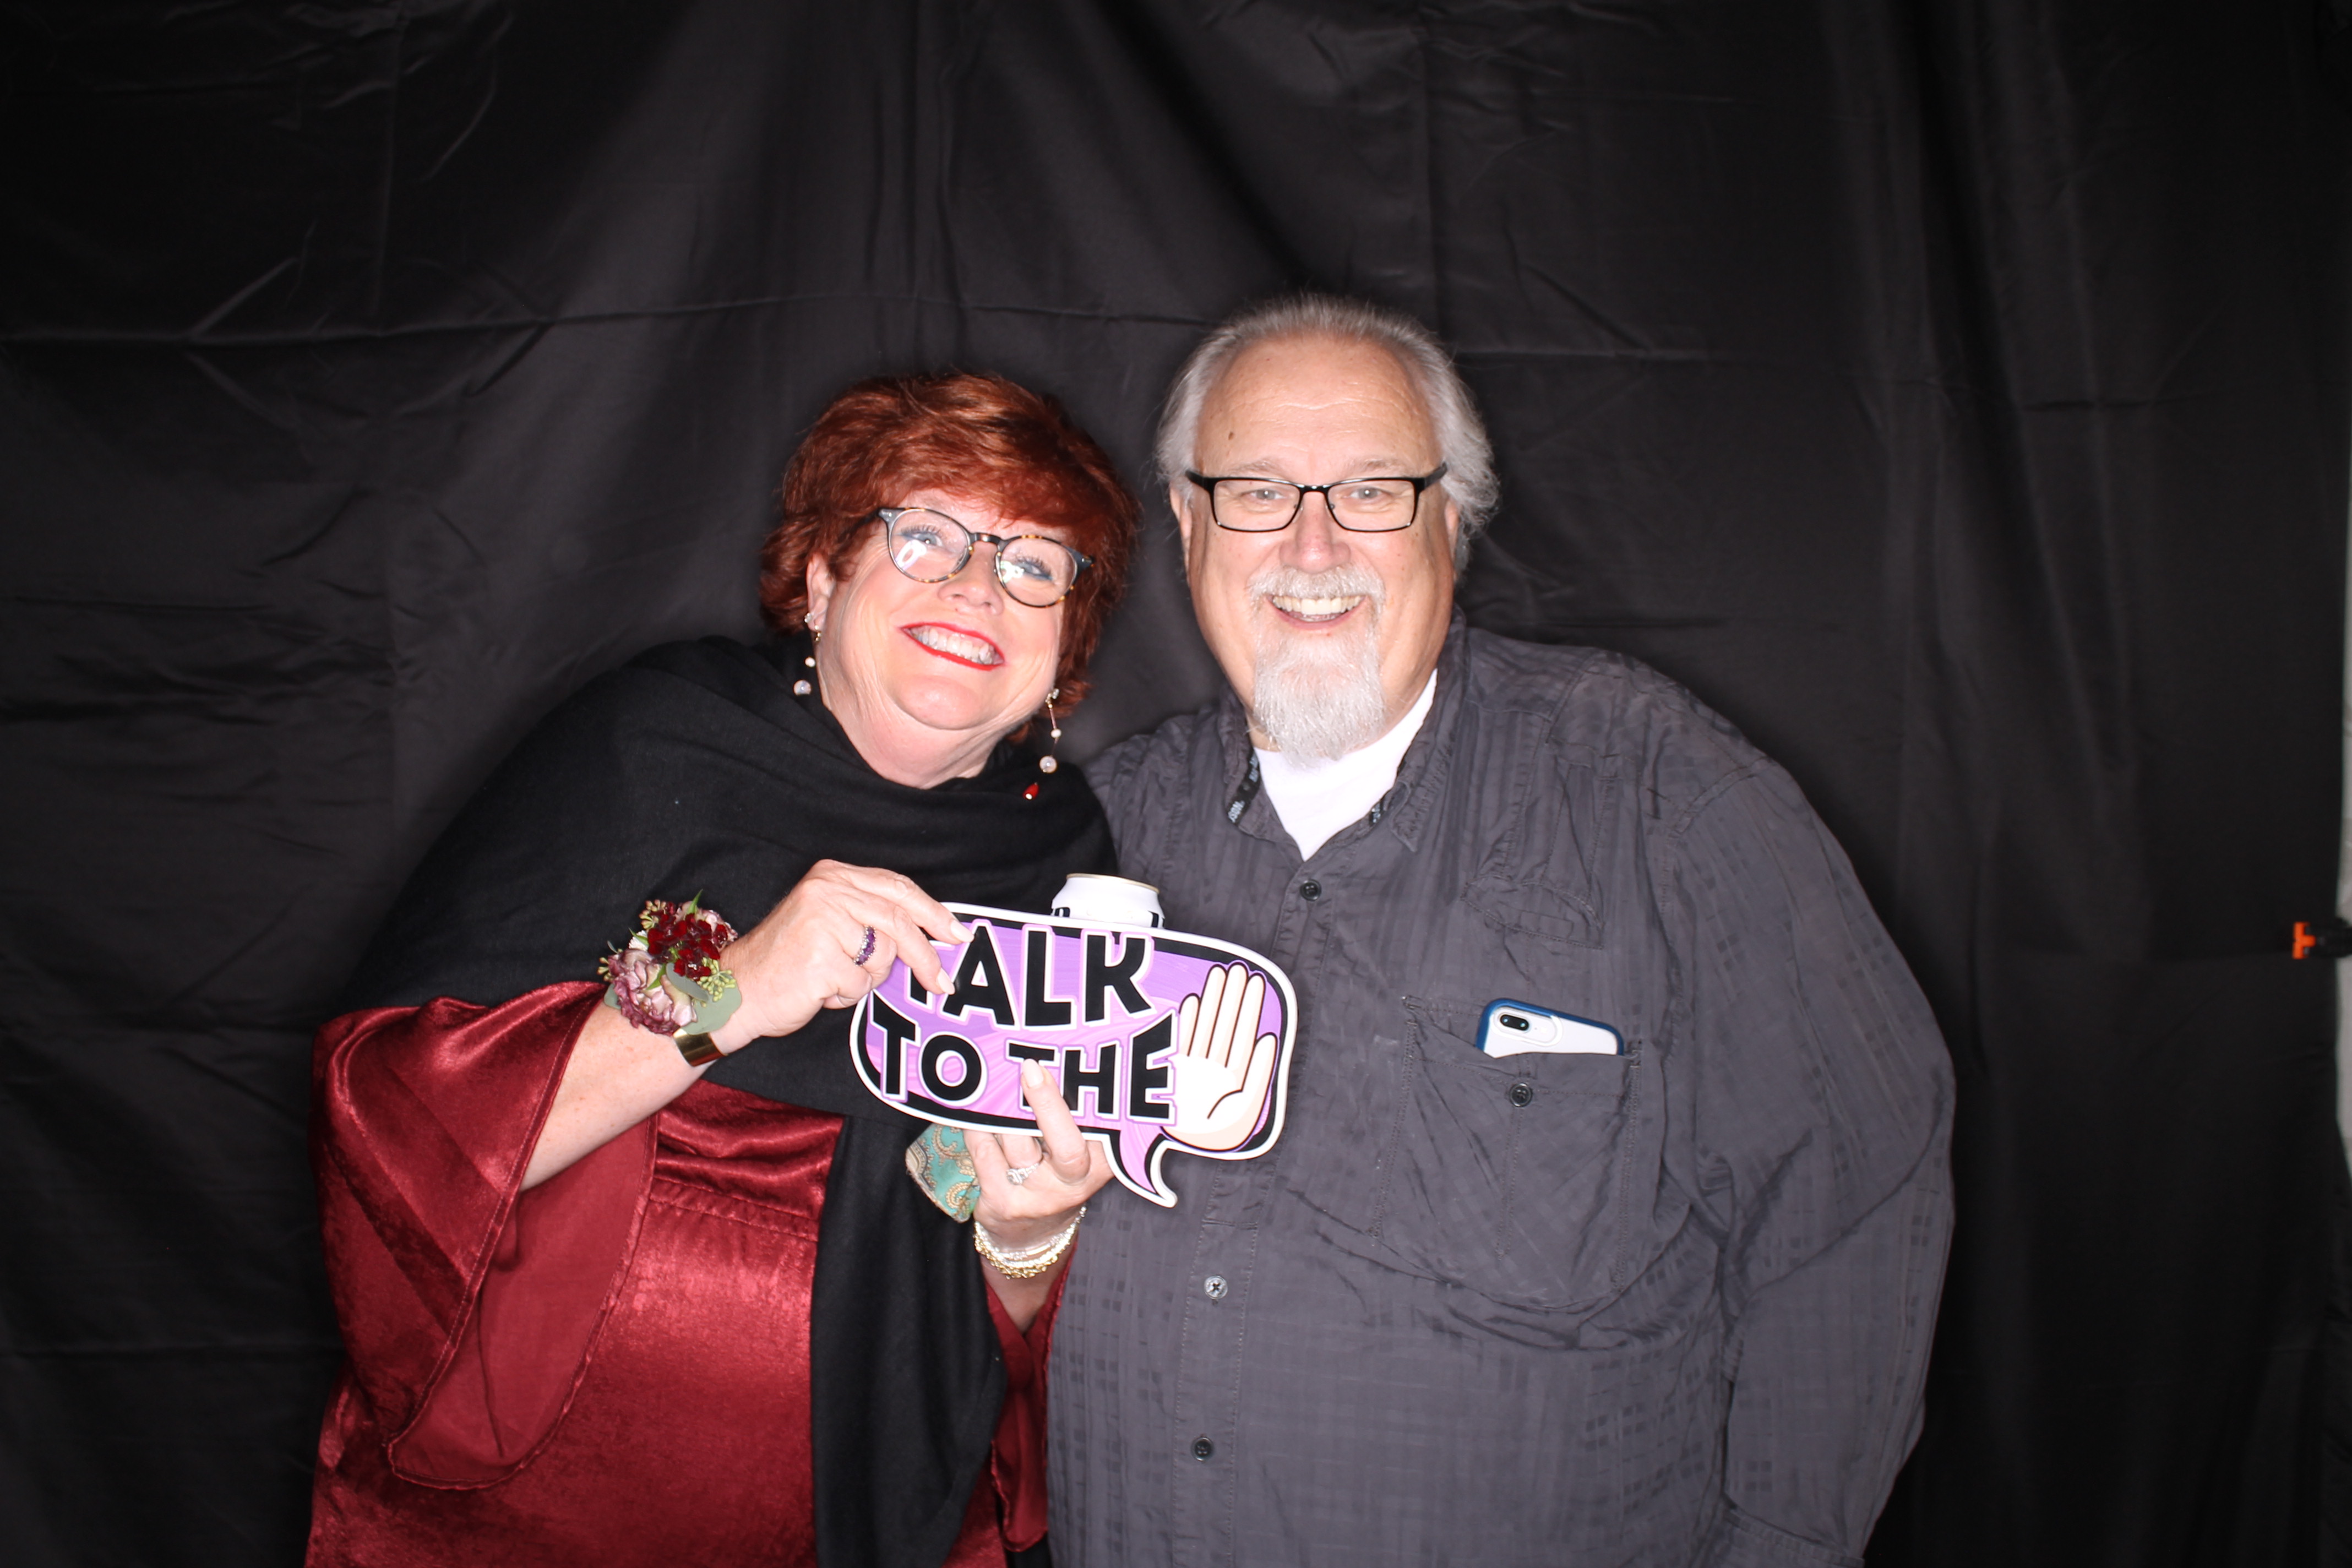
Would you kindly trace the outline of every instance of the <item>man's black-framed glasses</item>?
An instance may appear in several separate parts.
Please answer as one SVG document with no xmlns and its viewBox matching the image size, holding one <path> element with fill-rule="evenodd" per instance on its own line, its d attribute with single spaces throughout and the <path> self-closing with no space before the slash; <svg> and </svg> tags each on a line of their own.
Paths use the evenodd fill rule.
<svg viewBox="0 0 2352 1568">
<path fill-rule="evenodd" d="M 908 578 L 931 584 L 956 577 L 970 562 L 977 542 L 995 546 L 994 573 L 1010 597 L 1031 607 L 1050 608 L 1067 595 L 1080 573 L 1093 563 L 1091 559 L 1058 541 L 1037 535 L 1005 537 L 975 531 L 948 514 L 927 508 L 881 508 L 876 514 L 886 525 L 886 547 L 892 563 Z"/>
<path fill-rule="evenodd" d="M 1307 493 L 1322 493 L 1338 526 L 1353 532 L 1401 531 L 1415 521 L 1420 495 L 1444 477 L 1451 464 L 1444 462 L 1425 476 L 1375 476 L 1312 486 L 1259 477 L 1210 477 L 1187 469 L 1187 479 L 1208 493 L 1213 521 L 1225 530 L 1247 532 L 1280 531 L 1297 520 Z"/>
</svg>

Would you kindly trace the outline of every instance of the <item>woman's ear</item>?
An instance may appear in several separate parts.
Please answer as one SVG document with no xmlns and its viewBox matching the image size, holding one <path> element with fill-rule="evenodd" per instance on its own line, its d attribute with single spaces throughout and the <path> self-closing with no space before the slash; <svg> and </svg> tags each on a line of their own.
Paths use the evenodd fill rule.
<svg viewBox="0 0 2352 1568">
<path fill-rule="evenodd" d="M 813 632 L 821 632 L 824 626 L 831 598 L 838 581 L 825 558 L 812 554 L 803 569 L 807 605 L 805 619 L 808 626 Z"/>
</svg>

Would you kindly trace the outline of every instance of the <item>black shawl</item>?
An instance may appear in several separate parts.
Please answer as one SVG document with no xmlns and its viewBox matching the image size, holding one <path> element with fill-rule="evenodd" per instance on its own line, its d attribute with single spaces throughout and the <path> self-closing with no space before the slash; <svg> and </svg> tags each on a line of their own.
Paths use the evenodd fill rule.
<svg viewBox="0 0 2352 1568">
<path fill-rule="evenodd" d="M 557 981 L 593 979 L 598 957 L 630 933 L 646 898 L 701 899 L 743 931 L 757 923 L 820 858 L 896 869 L 938 898 L 1042 913 L 1067 872 L 1117 869 L 1104 816 L 1075 767 L 1042 774 L 1034 749 L 1003 743 L 980 775 L 924 791 L 887 782 L 866 766 L 816 697 L 795 698 L 806 638 L 751 648 L 717 637 L 659 647 L 583 689 L 532 731 L 449 826 L 408 883 L 351 984 L 345 1007 L 418 1005 L 437 995 L 493 1004 Z M 829 1010 L 792 1037 L 759 1041 L 712 1068 L 710 1079 L 759 1095 L 845 1116 L 824 1202 L 811 1313 L 817 1559 L 827 1567 L 938 1568 L 955 1539 L 994 1430 L 1005 1373 L 969 1237 L 929 1203 L 903 1171 L 904 1148 L 924 1125 L 870 1097 L 849 1066 L 846 1010 Z"/>
</svg>

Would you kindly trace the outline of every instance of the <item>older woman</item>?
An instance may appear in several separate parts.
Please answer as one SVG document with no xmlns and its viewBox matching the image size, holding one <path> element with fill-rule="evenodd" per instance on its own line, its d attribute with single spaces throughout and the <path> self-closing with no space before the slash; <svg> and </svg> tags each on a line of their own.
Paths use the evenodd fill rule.
<svg viewBox="0 0 2352 1568">
<path fill-rule="evenodd" d="M 843 1011 L 903 959 L 935 990 L 960 931 L 940 898 L 1041 911 L 1066 873 L 1114 868 L 1103 817 L 1079 775 L 1034 743 L 1083 692 L 1085 664 L 1122 581 L 1136 511 L 1106 455 L 1049 402 L 992 376 L 948 375 L 864 383 L 827 409 L 793 461 L 762 563 L 762 605 L 783 638 L 756 648 L 717 638 L 658 648 L 581 691 L 529 735 L 437 844 L 403 895 L 317 1050 L 314 1145 L 331 1281 L 350 1358 L 323 1424 L 311 1563 L 998 1564 L 1044 1532 L 1041 1369 L 1060 1261 L 1107 1167 L 1042 1077 L 1027 1083 L 1043 1139 L 972 1137 L 981 1198 L 971 1226 L 935 1208 L 901 1163 L 918 1125 L 870 1098 L 852 1074 Z"/>
</svg>

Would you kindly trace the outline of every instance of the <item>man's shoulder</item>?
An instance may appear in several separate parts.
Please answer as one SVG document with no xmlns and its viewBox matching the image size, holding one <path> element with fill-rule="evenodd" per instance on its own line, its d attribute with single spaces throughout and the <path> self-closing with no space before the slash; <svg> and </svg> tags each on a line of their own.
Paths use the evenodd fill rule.
<svg viewBox="0 0 2352 1568">
<path fill-rule="evenodd" d="M 1223 731 L 1228 700 L 1221 697 L 1194 712 L 1173 717 L 1103 752 L 1084 765 L 1085 776 L 1104 807 L 1126 874 L 1150 877 L 1189 841 L 1191 817 L 1217 793 L 1224 752 Z"/>
<path fill-rule="evenodd" d="M 1220 700 L 1213 700 L 1192 712 L 1176 716 L 1105 749 L 1083 766 L 1087 780 L 1107 805 L 1154 783 L 1172 779 L 1187 772 L 1203 745 L 1214 748 L 1218 743 Z"/>
<path fill-rule="evenodd" d="M 1586 646 L 1537 644 L 1475 630 L 1470 633 L 1470 700 L 1490 715 L 1514 714 L 1527 721 L 1503 732 L 1535 733 L 1558 752 L 1622 775 L 1630 773 L 1662 805 L 1692 805 L 1745 776 L 1777 768 L 1732 723 L 1674 679 L 1628 654 Z"/>
</svg>

